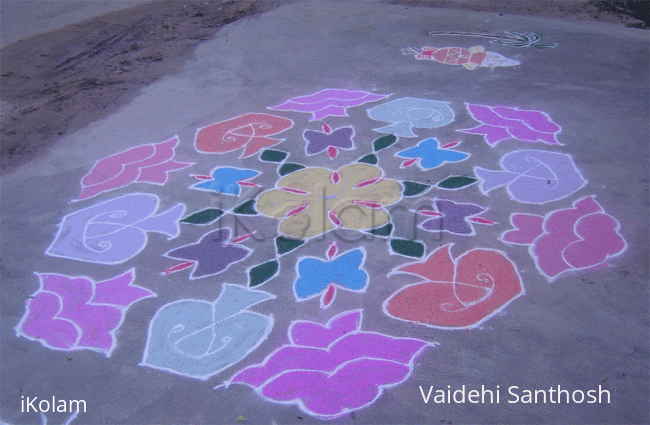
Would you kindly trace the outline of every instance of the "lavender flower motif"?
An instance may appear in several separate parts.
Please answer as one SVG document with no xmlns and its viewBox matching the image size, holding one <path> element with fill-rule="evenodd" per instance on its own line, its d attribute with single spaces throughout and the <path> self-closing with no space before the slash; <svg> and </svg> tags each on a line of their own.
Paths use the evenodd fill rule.
<svg viewBox="0 0 650 425">
<path fill-rule="evenodd" d="M 483 194 L 487 194 L 494 189 L 505 186 L 510 198 L 520 202 L 542 204 L 564 198 L 572 194 L 584 186 L 587 182 L 582 176 L 570 155 L 562 153 L 530 149 L 514 151 L 503 156 L 500 162 L 500 167 L 505 171 L 495 170 L 490 170 L 479 167 L 474 168 L 475 175 L 481 180 L 479 187 Z"/>
<path fill-rule="evenodd" d="M 348 116 L 346 110 L 349 107 L 353 107 L 385 98 L 390 95 L 378 95 L 368 92 L 359 90 L 354 91 L 343 89 L 325 89 L 310 95 L 294 97 L 279 105 L 268 108 L 273 110 L 303 112 L 312 114 L 310 121 L 321 120 L 328 116 Z"/>
<path fill-rule="evenodd" d="M 153 292 L 133 284 L 136 275 L 133 268 L 125 273 L 98 283 L 86 277 L 71 277 L 52 273 L 37 274 L 40 281 L 40 287 L 26 304 L 26 312 L 15 330 L 17 336 L 23 336 L 31 340 L 39 341 L 44 346 L 56 350 L 69 351 L 86 349 L 102 353 L 109 357 L 116 346 L 115 332 L 122 324 L 126 310 L 134 303 L 142 299 L 157 296 Z"/>
<path fill-rule="evenodd" d="M 323 124 L 323 132 L 312 130 L 305 130 L 302 135 L 307 142 L 305 150 L 307 155 L 314 155 L 327 150 L 329 156 L 332 158 L 336 157 L 339 149 L 349 150 L 354 148 L 353 139 L 354 135 L 354 131 L 353 127 L 343 127 L 332 131 L 328 124 Z"/>
<path fill-rule="evenodd" d="M 540 142 L 551 145 L 562 145 L 557 139 L 557 134 L 561 131 L 561 127 L 552 121 L 548 114 L 540 111 L 528 110 L 521 110 L 517 108 L 497 106 L 493 107 L 466 103 L 466 107 L 474 119 L 482 123 L 478 126 L 470 129 L 457 130 L 466 133 L 483 135 L 487 143 L 491 146 L 508 139 L 516 139 L 530 143 Z"/>
<path fill-rule="evenodd" d="M 289 327 L 288 333 L 290 344 L 279 347 L 260 364 L 248 367 L 238 373 L 225 384 L 243 383 L 253 387 L 260 396 L 269 401 L 285 404 L 296 404 L 304 413 L 323 419 L 330 419 L 367 406 L 376 401 L 384 390 L 405 381 L 413 371 L 415 358 L 430 344 L 424 341 L 408 338 L 397 338 L 374 332 L 361 331 L 362 310 L 352 310 L 337 315 L 324 326 L 318 323 L 306 321 L 293 321 Z"/>
<path fill-rule="evenodd" d="M 46 255 L 95 263 L 110 264 L 123 263 L 141 252 L 147 244 L 149 232 L 161 233 L 172 239 L 180 234 L 179 221 L 186 209 L 185 204 L 179 203 L 163 212 L 156 214 L 161 199 L 154 194 L 134 193 L 115 198 L 66 215 L 59 226 L 59 230 L 55 239 L 45 253 Z"/>
</svg>

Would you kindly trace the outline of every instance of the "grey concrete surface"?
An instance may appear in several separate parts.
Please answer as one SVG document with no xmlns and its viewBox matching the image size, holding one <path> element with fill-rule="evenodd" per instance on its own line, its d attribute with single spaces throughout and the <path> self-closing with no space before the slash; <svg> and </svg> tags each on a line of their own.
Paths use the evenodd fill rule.
<svg viewBox="0 0 650 425">
<path fill-rule="evenodd" d="M 282 5 L 275 11 L 242 19 L 223 28 L 215 38 L 202 44 L 181 73 L 158 80 L 120 111 L 64 138 L 46 154 L 2 176 L 2 300 L 0 421 L 9 424 L 42 423 L 40 414 L 21 412 L 21 396 L 87 401 L 87 411 L 74 418 L 72 424 L 234 424 L 362 423 L 367 424 L 515 423 L 649 423 L 649 213 L 648 32 L 605 24 L 584 24 L 552 19 L 346 1 L 311 1 Z M 282 257 L 279 275 L 258 288 L 278 297 L 250 309 L 274 317 L 275 323 L 266 341 L 240 362 L 204 381 L 141 366 L 149 322 L 161 306 L 180 299 L 215 300 L 223 283 L 246 285 L 246 269 L 271 257 L 277 222 L 259 215 L 239 219 L 264 237 L 244 243 L 254 251 L 246 260 L 213 277 L 189 281 L 187 269 L 162 277 L 160 273 L 175 263 L 161 254 L 199 239 L 207 228 L 182 224 L 180 236 L 172 241 L 153 234 L 143 252 L 121 265 L 102 265 L 44 255 L 65 215 L 120 195 L 139 192 L 159 195 L 164 210 L 181 201 L 190 213 L 222 202 L 232 208 L 257 192 L 249 187 L 236 199 L 186 189 L 197 181 L 189 174 L 205 174 L 220 164 L 262 171 L 255 181 L 268 190 L 277 182 L 276 165 L 262 162 L 255 156 L 238 160 L 239 151 L 222 156 L 200 154 L 192 146 L 196 129 L 249 112 L 267 112 L 293 119 L 294 127 L 278 136 L 287 140 L 273 148 L 290 153 L 290 162 L 336 169 L 368 153 L 381 123 L 370 119 L 365 111 L 381 101 L 348 109 L 348 116 L 310 122 L 307 114 L 266 109 L 293 97 L 310 94 L 328 87 L 393 95 L 387 100 L 412 97 L 450 102 L 457 121 L 438 129 L 416 129 L 417 138 L 399 138 L 397 144 L 377 154 L 389 178 L 434 183 L 450 175 L 473 175 L 474 165 L 496 170 L 501 156 L 518 149 L 554 150 L 571 155 L 587 184 L 569 197 L 542 205 L 520 203 L 509 199 L 503 187 L 483 196 L 476 184 L 457 191 L 432 190 L 418 198 L 405 198 L 403 205 L 414 209 L 422 199 L 444 198 L 486 206 L 494 226 L 477 227 L 475 237 L 446 234 L 440 240 L 417 231 L 429 254 L 445 243 L 453 243 L 453 257 L 477 247 L 503 251 L 517 268 L 526 294 L 474 329 L 445 330 L 394 320 L 380 308 L 386 298 L 404 285 L 418 282 L 411 276 L 387 276 L 392 269 L 416 260 L 389 254 L 385 239 L 376 238 L 360 242 L 338 239 L 341 252 L 363 246 L 368 252 L 369 286 L 363 295 L 340 290 L 330 309 L 320 309 L 317 300 L 296 303 L 291 289 L 296 277 L 294 266 L 300 256 L 322 257 L 335 235 L 312 241 Z M 245 384 L 213 389 L 242 369 L 258 363 L 287 340 L 287 328 L 295 319 L 324 323 L 337 314 L 352 309 L 364 309 L 363 330 L 438 343 L 420 354 L 408 379 L 384 392 L 370 405 L 328 421 L 314 417 L 295 406 L 266 401 Z M 27 299 L 40 287 L 36 273 L 55 273 L 104 280 L 135 267 L 138 284 L 158 294 L 130 306 L 117 335 L 117 347 L 110 357 L 89 350 L 59 351 L 16 335 L 15 328 L 25 313 Z M 497 237 L 508 229 L 510 213 L 548 214 L 592 194 L 605 211 L 617 219 L 628 249 L 599 270 L 567 271 L 551 283 L 539 273 L 526 247 L 502 243 Z M 141 144 L 162 142 L 178 134 L 177 160 L 196 164 L 171 174 L 165 186 L 137 183 L 76 203 L 81 179 L 99 159 Z M 559 147 L 508 140 L 490 148 L 480 136 L 456 132 L 476 125 L 464 103 L 511 106 L 545 112 L 562 127 Z M 480 46 L 521 63 L 515 67 L 465 69 L 403 55 L 401 48 L 428 46 Z M 402 169 L 395 153 L 429 137 L 446 141 L 463 140 L 456 150 L 471 153 L 470 159 L 423 172 L 415 167 Z M 354 125 L 357 150 L 341 151 L 337 159 L 304 155 L 303 129 L 319 130 L 323 120 L 333 128 Z M 506 388 L 547 389 L 559 386 L 569 390 L 608 389 L 612 403 L 508 403 Z M 502 34 L 506 31 L 535 32 L 555 48 L 539 49 L 497 45 L 480 38 L 426 36 L 430 30 Z M 501 403 L 424 403 L 418 387 L 455 390 L 500 387 Z M 396 237 L 412 238 L 412 216 L 394 214 Z M 47 424 L 65 423 L 70 413 L 47 413 Z M 233 216 L 223 216 L 222 225 L 233 227 Z"/>
</svg>

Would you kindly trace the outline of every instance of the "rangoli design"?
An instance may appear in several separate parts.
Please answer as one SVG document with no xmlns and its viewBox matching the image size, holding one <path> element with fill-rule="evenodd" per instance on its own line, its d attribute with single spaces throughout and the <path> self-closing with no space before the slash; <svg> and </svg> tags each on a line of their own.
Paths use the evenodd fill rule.
<svg viewBox="0 0 650 425">
<path fill-rule="evenodd" d="M 205 380 L 230 366 L 239 362 L 262 343 L 273 326 L 273 318 L 248 310 L 249 307 L 276 297 L 271 294 L 231 284 L 224 284 L 222 292 L 214 302 L 195 300 L 180 300 L 164 305 L 155 315 L 150 324 L 142 365 L 198 379 Z"/>
<path fill-rule="evenodd" d="M 163 255 L 173 259 L 183 260 L 187 261 L 165 271 L 164 274 L 179 271 L 185 268 L 194 267 L 190 275 L 190 279 L 195 279 L 214 275 L 224 271 L 233 264 L 243 260 L 253 251 L 249 248 L 238 244 L 242 239 L 238 238 L 231 240 L 231 230 L 228 228 L 222 228 L 210 232 L 202 236 L 198 242 L 180 247 L 172 250 Z"/>
<path fill-rule="evenodd" d="M 351 229 L 371 229 L 379 227 L 389 222 L 390 218 L 384 207 L 398 202 L 402 197 L 402 186 L 395 181 L 383 177 L 383 169 L 369 164 L 356 163 L 345 166 L 335 171 L 322 168 L 305 168 L 290 174 L 279 180 L 275 189 L 262 193 L 257 200 L 256 208 L 262 214 L 280 220 L 279 231 L 284 236 L 300 239 L 314 238 L 337 227 Z"/>
<path fill-rule="evenodd" d="M 403 287 L 387 299 L 383 305 L 386 314 L 397 319 L 439 328 L 469 328 L 477 326 L 499 311 L 524 292 L 517 269 L 504 253 L 487 249 L 474 249 L 464 253 L 454 260 L 451 254 L 452 243 L 435 250 L 423 263 L 411 263 L 397 269 L 394 273 L 410 273 L 425 279 L 425 281 Z"/>
<path fill-rule="evenodd" d="M 407 167 L 416 163 L 421 170 L 427 170 L 438 167 L 446 163 L 459 162 L 469 158 L 470 154 L 463 152 L 451 150 L 450 148 L 457 146 L 459 142 L 453 142 L 440 146 L 438 140 L 430 138 L 420 142 L 414 147 L 397 152 L 395 155 L 402 158 L 410 158 L 402 163 L 402 167 Z"/>
<path fill-rule="evenodd" d="M 329 116 L 347 117 L 347 108 L 362 105 L 366 103 L 378 101 L 391 95 L 380 95 L 360 90 L 355 91 L 343 89 L 325 89 L 311 95 L 294 97 L 281 104 L 268 108 L 272 110 L 303 112 L 312 114 L 311 120 L 321 120 Z"/>
<path fill-rule="evenodd" d="M 283 141 L 283 139 L 275 139 L 267 136 L 275 135 L 291 128 L 294 124 L 292 120 L 274 115 L 258 113 L 249 113 L 198 129 L 195 139 L 195 148 L 202 153 L 209 153 L 222 154 L 245 148 L 239 157 L 244 158 L 254 155 L 262 149 L 275 145 Z"/>
<path fill-rule="evenodd" d="M 485 51 L 482 46 L 475 46 L 469 49 L 458 47 L 442 47 L 442 48 L 426 46 L 421 48 L 410 47 L 402 49 L 402 53 L 406 55 L 412 54 L 417 60 L 428 60 L 437 62 L 448 65 L 458 65 L 470 70 L 480 67 L 494 68 L 497 67 L 510 67 L 520 65 L 518 61 L 507 58 L 497 53 L 493 52 Z"/>
<path fill-rule="evenodd" d="M 562 128 L 545 112 L 524 107 L 465 103 L 466 111 L 454 110 L 452 102 L 414 97 L 399 97 L 362 90 L 329 88 L 294 97 L 269 108 L 274 113 L 250 112 L 197 129 L 194 141 L 173 137 L 163 142 L 135 146 L 97 161 L 81 181 L 81 193 L 64 216 L 45 256 L 82 261 L 102 270 L 129 261 L 142 252 L 164 258 L 158 278 L 166 285 L 179 285 L 191 295 L 170 301 L 135 283 L 136 270 L 115 271 L 104 281 L 53 273 L 36 273 L 41 285 L 25 303 L 25 313 L 15 328 L 15 333 L 56 351 L 92 350 L 110 357 L 119 340 L 118 331 L 128 310 L 147 297 L 158 304 L 149 324 L 141 365 L 161 372 L 204 381 L 223 373 L 218 391 L 227 391 L 234 384 L 248 385 L 266 402 L 299 408 L 306 415 L 327 420 L 370 407 L 383 393 L 407 380 L 416 369 L 416 358 L 434 344 L 434 328 L 451 331 L 480 327 L 487 321 L 499 327 L 501 313 L 537 281 L 529 274 L 524 282 L 515 261 L 492 244 L 504 244 L 513 253 L 519 245 L 527 247 L 542 280 L 555 281 L 569 273 L 591 273 L 608 266 L 628 248 L 619 222 L 597 202 L 579 168 L 579 158 L 567 153 L 559 139 Z M 418 58 L 469 68 L 519 65 L 517 61 L 479 48 L 426 48 L 404 50 Z M 432 34 L 483 37 L 506 47 L 545 47 L 534 33 L 487 34 L 449 32 Z M 176 159 L 179 145 L 197 154 L 216 154 L 200 171 L 175 173 L 195 164 Z M 200 202 L 190 207 L 170 199 L 175 193 L 165 187 L 171 177 L 188 179 L 180 186 Z M 387 332 L 362 330 L 362 316 L 371 310 L 392 324 Z M 281 298 L 281 323 L 288 324 L 288 342 L 280 341 L 272 329 L 277 320 L 264 309 L 278 306 Z M 364 105 L 367 124 L 346 122 L 348 109 Z M 428 335 L 422 339 L 396 337 L 415 326 Z M 119 188 L 119 196 L 92 204 L 91 198 Z M 474 127 L 456 122 L 457 112 L 478 122 Z M 373 304 L 371 294 L 386 290 L 388 278 L 394 286 Z M 385 269 L 383 256 L 397 264 L 389 274 Z M 244 363 L 255 350 L 257 358 L 258 365 Z M 156 193 L 129 193 L 136 186 Z M 505 220 L 495 204 L 509 213 L 510 225 Z M 350 311 L 350 302 L 357 302 L 365 308 Z M 319 322 L 307 320 L 318 314 L 327 317 Z M 520 212 L 524 203 L 536 213 Z M 443 233 L 452 243 L 439 244 Z M 322 120 L 331 116 L 336 128 Z M 310 313 L 312 317 L 284 317 Z"/>
<path fill-rule="evenodd" d="M 548 115 L 540 111 L 528 110 L 521 110 L 517 108 L 498 106 L 493 107 L 467 103 L 467 109 L 475 120 L 482 124 L 474 128 L 458 130 L 465 133 L 482 135 L 487 143 L 491 146 L 495 146 L 499 142 L 510 139 L 515 139 L 526 142 L 533 143 L 537 142 L 552 145 L 562 145 L 557 139 L 557 134 L 561 131 L 561 127 L 552 121 Z"/>
<path fill-rule="evenodd" d="M 419 227 L 429 232 L 446 232 L 458 235 L 474 236 L 475 232 L 473 225 L 475 223 L 493 225 L 494 222 L 486 218 L 477 216 L 488 210 L 481 206 L 470 203 L 457 203 L 453 201 L 445 199 L 437 199 L 430 208 L 421 208 L 416 211 L 426 218 L 423 222 L 419 224 Z"/>
<path fill-rule="evenodd" d="M 564 272 L 605 266 L 610 258 L 620 255 L 625 251 L 627 245 L 619 231 L 620 223 L 602 209 L 593 196 L 577 200 L 571 208 L 554 211 L 546 217 L 529 214 L 511 214 L 511 222 L 515 230 L 507 231 L 501 238 L 505 242 L 530 246 L 530 253 L 542 275 L 552 280 Z"/>
<path fill-rule="evenodd" d="M 179 221 L 186 208 L 184 204 L 179 203 L 163 212 L 158 213 L 160 198 L 154 194 L 137 193 L 122 196 L 72 213 L 64 217 L 54 241 L 46 251 L 47 255 L 89 262 L 107 264 L 117 264 L 125 262 L 142 251 L 147 244 L 149 232 L 161 233 L 171 240 L 180 234 Z"/>
<path fill-rule="evenodd" d="M 385 389 L 395 386 L 408 379 L 414 367 L 414 361 L 430 344 L 424 341 L 408 338 L 397 338 L 379 333 L 361 331 L 363 310 L 354 310 L 338 314 L 324 326 L 316 322 L 304 321 L 291 322 L 288 333 L 290 344 L 281 346 L 268 356 L 262 364 L 245 368 L 230 379 L 227 384 L 243 383 L 250 386 L 264 399 L 277 403 L 297 405 L 306 414 L 324 419 L 336 418 L 348 412 L 366 407 L 376 401 Z"/>
<path fill-rule="evenodd" d="M 494 44 L 517 47 L 530 47 L 543 48 L 556 47 L 556 44 L 545 44 L 540 42 L 541 36 L 535 33 L 505 32 L 506 35 L 495 35 L 483 33 L 451 31 L 429 31 L 427 35 L 436 36 L 443 35 L 485 38 L 490 39 L 490 42 Z"/>
<path fill-rule="evenodd" d="M 343 149 L 347 150 L 354 149 L 353 136 L 354 138 L 354 130 L 352 126 L 344 127 L 333 130 L 326 124 L 323 125 L 323 132 L 312 130 L 304 130 L 303 137 L 307 143 L 305 151 L 307 155 L 314 155 L 326 150 L 330 158 L 335 158 L 338 153 L 338 149 Z"/>
<path fill-rule="evenodd" d="M 106 191 L 124 187 L 135 182 L 141 182 L 159 185 L 164 185 L 168 179 L 168 173 L 186 168 L 194 164 L 174 161 L 175 149 L 180 140 L 176 136 L 167 141 L 155 144 L 142 145 L 105 158 L 97 162 L 86 176 L 82 178 L 81 183 L 82 191 L 78 200 L 88 199 Z"/>
<path fill-rule="evenodd" d="M 542 204 L 564 198 L 572 194 L 584 186 L 587 182 L 580 173 L 570 155 L 561 153 L 537 150 L 518 150 L 505 155 L 502 159 L 500 165 L 505 171 L 488 170 L 480 167 L 474 169 L 476 175 L 480 180 L 479 186 L 482 193 L 487 194 L 497 188 L 505 186 L 510 198 L 519 202 L 528 203 Z"/>
<path fill-rule="evenodd" d="M 221 194 L 236 196 L 240 195 L 242 186 L 249 186 L 258 187 L 258 185 L 249 181 L 260 174 L 257 170 L 243 169 L 231 167 L 217 167 L 211 171 L 211 176 L 194 175 L 193 177 L 204 181 L 192 185 L 191 188 L 197 190 L 209 191 Z"/>
<path fill-rule="evenodd" d="M 455 115 L 453 111 L 449 106 L 448 102 L 424 99 L 420 99 L 407 97 L 391 101 L 377 106 L 368 110 L 369 117 L 375 120 L 392 123 L 390 125 L 374 129 L 376 132 L 393 134 L 400 137 L 412 138 L 417 136 L 411 129 L 418 128 L 431 129 L 447 125 L 454 121 Z"/>
<path fill-rule="evenodd" d="M 308 257 L 300 258 L 296 266 L 297 279 L 294 283 L 294 294 L 297 301 L 304 301 L 321 295 L 320 300 L 321 308 L 327 308 L 334 300 L 337 288 L 358 292 L 365 292 L 369 278 L 363 267 L 366 257 L 365 249 L 361 248 L 337 255 L 338 247 L 334 242 L 327 251 L 327 261 L 318 258 Z"/>
<path fill-rule="evenodd" d="M 39 342 L 44 346 L 55 350 L 70 351 L 86 349 L 102 353 L 109 357 L 117 345 L 115 333 L 122 324 L 126 310 L 133 304 L 142 299 L 157 296 L 149 290 L 133 284 L 135 277 L 135 270 L 131 269 L 123 274 L 97 283 L 88 277 L 73 277 L 50 273 L 37 274 L 41 286 L 26 303 L 26 312 L 16 328 L 16 334 Z"/>
</svg>

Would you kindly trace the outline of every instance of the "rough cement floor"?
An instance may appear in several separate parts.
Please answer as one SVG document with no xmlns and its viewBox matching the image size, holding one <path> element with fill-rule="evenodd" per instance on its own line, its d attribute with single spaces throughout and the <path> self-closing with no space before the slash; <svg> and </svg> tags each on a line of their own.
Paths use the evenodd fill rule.
<svg viewBox="0 0 650 425">
<path fill-rule="evenodd" d="M 480 11 L 441 9 L 381 2 L 160 3 L 154 15 L 147 4 L 12 43 L 2 49 L 3 150 L 2 206 L 2 297 L 0 422 L 8 423 L 217 423 L 649 423 L 648 342 L 649 225 L 648 32 L 619 25 Z M 219 155 L 202 153 L 193 146 L 197 129 L 248 113 L 272 114 L 292 122 L 292 127 L 268 136 L 286 140 L 267 149 L 289 153 L 287 162 L 336 171 L 373 152 L 372 141 L 386 134 L 374 130 L 391 123 L 371 108 L 405 97 L 444 102 L 454 113 L 453 121 L 439 127 L 413 120 L 411 138 L 401 125 L 396 143 L 374 153 L 386 181 L 415 182 L 437 187 L 391 204 L 392 236 L 388 238 L 339 228 L 281 255 L 276 250 L 279 221 L 265 216 L 259 193 L 272 191 L 280 179 L 279 163 L 263 161 L 256 155 L 240 159 L 241 149 Z M 219 386 L 291 342 L 286 333 L 300 320 L 323 324 L 355 309 L 362 312 L 361 331 L 381 334 L 382 344 L 408 339 L 430 344 L 402 366 L 409 371 L 364 405 L 359 394 L 364 384 L 379 385 L 370 367 L 353 369 L 362 382 L 347 391 L 358 407 L 339 410 L 330 385 L 316 385 L 310 396 L 321 403 L 280 402 L 245 385 Z M 247 292 L 275 297 L 238 312 L 245 318 L 264 318 L 268 333 L 221 366 L 209 363 L 197 372 L 183 370 L 193 359 L 176 364 L 168 354 L 156 368 L 146 354 L 156 352 L 150 324 L 164 316 L 162 308 L 181 299 L 213 303 L 230 283 L 246 289 L 251 267 L 277 259 L 280 272 Z M 201 224 L 177 223 L 178 236 L 149 232 L 148 243 L 138 252 L 140 230 L 122 249 L 138 251 L 116 265 L 84 260 L 77 249 L 58 248 L 59 231 L 78 211 L 131 194 L 160 199 L 159 213 L 183 203 L 183 218 L 207 208 L 229 211 L 219 221 Z M 49 293 L 39 286 L 47 273 L 104 282 L 134 269 L 134 284 L 158 296 L 142 298 L 125 309 L 113 342 L 98 343 L 95 335 L 67 346 L 59 340 L 63 331 L 50 324 L 29 328 L 27 319 L 48 321 L 47 308 L 38 305 Z M 474 292 L 454 293 L 469 317 L 449 321 L 439 297 L 429 300 L 429 311 L 438 311 L 427 325 L 405 317 L 414 309 L 382 309 L 386 300 L 403 288 L 429 278 L 390 271 L 422 261 L 449 242 L 457 273 L 479 273 L 457 259 L 479 251 L 498 266 L 490 274 L 496 286 L 482 298 Z M 545 163 L 560 183 L 569 176 L 567 161 L 579 171 L 583 186 L 551 201 L 525 199 L 515 185 L 487 190 L 485 181 L 451 189 L 440 182 L 451 176 L 480 177 L 480 169 L 517 171 L 500 161 L 523 150 L 562 153 L 562 161 Z M 192 166 L 169 172 L 165 185 L 135 182 L 80 200 L 81 181 L 99 160 L 137 146 L 167 141 L 177 135 L 174 161 Z M 569 269 L 558 275 L 542 261 L 554 249 L 506 243 L 512 213 L 547 217 L 593 195 L 602 212 L 564 231 L 594 244 L 562 253 Z M 241 235 L 256 230 L 256 236 L 237 243 L 253 253 L 226 270 L 190 280 L 191 268 L 161 275 L 182 261 L 168 257 L 171 250 L 196 243 L 206 234 L 224 226 Z M 491 147 L 482 135 L 463 132 L 482 123 L 467 104 L 540 111 L 562 130 L 542 132 L 547 144 L 516 133 Z M 331 268 L 342 255 L 357 251 L 367 254 L 361 268 L 368 277 L 364 290 L 354 292 L 340 283 L 331 301 L 329 285 L 306 301 L 298 296 L 301 257 L 315 257 Z M 346 109 L 347 115 L 310 120 L 310 114 L 267 108 L 329 88 L 391 96 Z M 469 48 L 478 46 L 519 63 L 515 66 L 465 68 L 401 53 L 403 48 L 426 46 Z M 611 403 L 508 403 L 508 388 L 547 390 L 559 386 L 570 391 L 607 390 Z M 417 209 L 426 206 L 441 214 L 440 199 L 484 209 L 461 219 L 472 233 L 450 227 L 442 234 L 414 226 Z M 188 189 L 227 165 L 261 174 L 241 179 L 261 186 L 237 185 L 239 196 Z M 425 403 L 421 391 L 455 389 L 501 389 L 500 403 Z M 332 131 L 352 125 L 355 149 L 338 149 L 336 158 L 306 152 L 307 131 L 326 137 Z M 87 411 L 81 414 L 24 412 L 24 397 L 52 398 L 87 401 Z M 432 137 L 440 142 L 438 153 L 417 151 L 412 158 L 441 155 L 448 161 L 431 167 L 422 160 L 407 167 L 409 149 Z M 546 48 L 489 43 L 508 32 L 539 34 Z M 98 312 L 73 311 L 67 320 L 80 319 L 75 330 L 107 323 Z M 426 251 L 418 258 L 392 242 L 407 240 L 421 243 Z M 256 198 L 258 214 L 237 214 L 231 209 Z M 437 277 L 428 280 L 460 283 L 452 288 L 479 290 L 462 279 Z M 509 298 L 501 292 L 503 282 L 526 293 Z M 609 246 L 608 261 L 587 254 Z M 505 278 L 506 257 L 518 276 Z M 474 33 L 462 35 L 427 35 L 428 31 Z M 260 329 L 241 321 L 251 335 Z M 336 241 L 339 257 L 328 250 Z M 388 376 L 388 363 L 377 374 Z"/>
</svg>

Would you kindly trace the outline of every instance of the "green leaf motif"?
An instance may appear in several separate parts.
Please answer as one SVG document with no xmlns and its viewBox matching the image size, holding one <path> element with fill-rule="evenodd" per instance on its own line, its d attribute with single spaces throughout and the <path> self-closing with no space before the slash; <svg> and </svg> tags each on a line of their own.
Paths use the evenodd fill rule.
<svg viewBox="0 0 650 425">
<path fill-rule="evenodd" d="M 377 164 L 378 163 L 378 159 L 376 155 L 374 154 L 369 154 L 359 159 L 357 162 L 362 163 L 367 163 L 373 165 Z"/>
<path fill-rule="evenodd" d="M 301 169 L 306 168 L 303 165 L 294 163 L 287 163 L 282 165 L 278 171 L 279 175 L 282 176 L 289 174 Z"/>
<path fill-rule="evenodd" d="M 421 258 L 424 254 L 425 248 L 423 243 L 402 239 L 394 239 L 390 241 L 391 249 L 395 252 L 404 256 Z"/>
<path fill-rule="evenodd" d="M 288 153 L 282 151 L 274 150 L 264 150 L 260 155 L 260 161 L 279 163 L 283 161 L 288 157 Z"/>
<path fill-rule="evenodd" d="M 415 182 L 407 181 L 403 181 L 404 190 L 403 195 L 407 197 L 415 196 L 425 192 L 430 189 L 430 185 Z"/>
<path fill-rule="evenodd" d="M 279 268 L 279 262 L 276 260 L 272 260 L 265 263 L 260 264 L 249 269 L 249 287 L 255 287 L 264 283 L 272 278 L 278 274 Z"/>
<path fill-rule="evenodd" d="M 384 136 L 377 139 L 373 142 L 373 148 L 375 152 L 377 152 L 386 148 L 392 145 L 393 144 L 397 141 L 397 137 L 393 134 L 389 134 L 389 135 Z"/>
<path fill-rule="evenodd" d="M 469 177 L 461 176 L 451 176 L 441 181 L 436 186 L 443 189 L 458 189 L 475 183 L 479 179 Z"/>
<path fill-rule="evenodd" d="M 366 232 L 377 236 L 390 236 L 392 232 L 393 228 L 393 227 L 392 223 L 387 223 L 387 224 L 381 227 L 372 229 Z"/>
<path fill-rule="evenodd" d="M 197 212 L 190 215 L 181 220 L 182 223 L 192 224 L 199 225 L 208 225 L 216 220 L 225 213 L 221 209 L 209 208 Z"/>
<path fill-rule="evenodd" d="M 282 255 L 295 249 L 304 244 L 306 242 L 303 240 L 287 238 L 283 236 L 278 236 L 275 240 L 277 254 Z"/>
<path fill-rule="evenodd" d="M 255 201 L 254 199 L 246 202 L 240 205 L 233 209 L 233 213 L 243 215 L 256 215 L 258 214 L 254 207 L 255 205 Z"/>
</svg>

